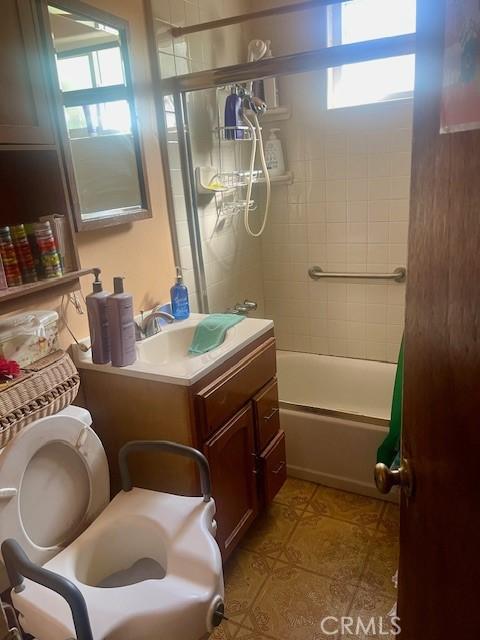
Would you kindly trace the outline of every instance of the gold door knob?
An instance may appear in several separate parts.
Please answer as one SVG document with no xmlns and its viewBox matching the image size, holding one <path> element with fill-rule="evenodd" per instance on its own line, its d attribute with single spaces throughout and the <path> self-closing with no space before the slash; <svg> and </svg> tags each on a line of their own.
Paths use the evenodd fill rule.
<svg viewBox="0 0 480 640">
<path fill-rule="evenodd" d="M 392 470 L 383 463 L 376 463 L 374 475 L 376 486 L 380 493 L 384 494 L 388 494 L 394 486 L 398 486 L 405 492 L 407 496 L 411 496 L 413 492 L 413 476 L 409 460 L 403 459 L 401 465 L 398 470 Z"/>
</svg>

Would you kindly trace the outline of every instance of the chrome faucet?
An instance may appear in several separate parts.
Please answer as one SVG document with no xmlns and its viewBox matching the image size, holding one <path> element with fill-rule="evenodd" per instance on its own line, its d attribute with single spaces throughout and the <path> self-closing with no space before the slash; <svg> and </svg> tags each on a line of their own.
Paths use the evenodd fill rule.
<svg viewBox="0 0 480 640">
<path fill-rule="evenodd" d="M 173 323 L 175 319 L 173 315 L 164 311 L 154 309 L 145 319 L 142 311 L 142 319 L 140 324 L 135 323 L 136 331 L 136 340 L 140 341 L 152 336 L 161 331 L 162 331 L 161 326 L 156 324 L 155 320 L 158 318 L 162 318 L 167 321 L 168 324 Z"/>
<path fill-rule="evenodd" d="M 257 302 L 246 300 L 242 303 L 237 303 L 233 309 L 226 310 L 227 312 L 232 313 L 239 315 L 248 315 L 251 311 L 255 311 L 257 308 Z"/>
</svg>

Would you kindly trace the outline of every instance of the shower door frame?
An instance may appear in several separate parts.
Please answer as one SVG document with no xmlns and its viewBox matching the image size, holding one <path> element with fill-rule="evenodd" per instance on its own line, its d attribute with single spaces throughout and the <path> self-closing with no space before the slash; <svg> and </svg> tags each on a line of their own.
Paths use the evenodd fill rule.
<svg viewBox="0 0 480 640">
<path fill-rule="evenodd" d="M 173 95 L 174 102 L 185 204 L 198 305 L 200 313 L 209 313 L 209 307 L 197 204 L 194 187 L 195 177 L 191 146 L 191 133 L 188 121 L 187 94 L 191 92 L 212 89 L 236 83 L 240 84 L 254 80 L 302 73 L 384 58 L 415 54 L 416 50 L 416 33 L 408 34 L 349 44 L 326 47 L 310 51 L 262 59 L 257 61 L 228 66 L 162 79 L 156 52 L 153 16 L 151 9 L 147 13 L 149 49 L 155 77 L 158 85 L 157 116 L 160 133 L 160 142 L 163 159 L 167 197 L 167 204 L 174 248 L 175 259 L 179 262 L 179 251 L 168 155 L 164 96 Z M 338 0 L 332 0 L 331 5 L 338 4 Z"/>
</svg>

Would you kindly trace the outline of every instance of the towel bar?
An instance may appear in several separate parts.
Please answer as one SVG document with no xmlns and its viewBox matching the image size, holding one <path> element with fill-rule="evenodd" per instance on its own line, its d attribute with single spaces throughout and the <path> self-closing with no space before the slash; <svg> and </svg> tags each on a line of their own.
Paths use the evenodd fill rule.
<svg viewBox="0 0 480 640">
<path fill-rule="evenodd" d="M 407 273 L 406 267 L 398 267 L 391 273 L 364 273 L 360 272 L 356 273 L 332 272 L 325 272 L 320 266 L 313 266 L 308 271 L 310 278 L 317 280 L 324 278 L 338 278 L 361 279 L 391 280 L 400 283 L 405 282 Z"/>
</svg>

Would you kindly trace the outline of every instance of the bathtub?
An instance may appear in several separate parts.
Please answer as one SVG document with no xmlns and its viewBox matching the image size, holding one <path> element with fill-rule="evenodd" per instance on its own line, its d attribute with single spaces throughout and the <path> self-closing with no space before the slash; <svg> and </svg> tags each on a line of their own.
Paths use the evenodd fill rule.
<svg viewBox="0 0 480 640">
<path fill-rule="evenodd" d="M 376 451 L 388 431 L 396 365 L 380 362 L 285 351 L 278 351 L 277 355 L 281 424 L 286 434 L 289 475 L 336 488 L 374 497 L 381 497 L 373 484 L 373 471 L 376 460 Z"/>
</svg>

